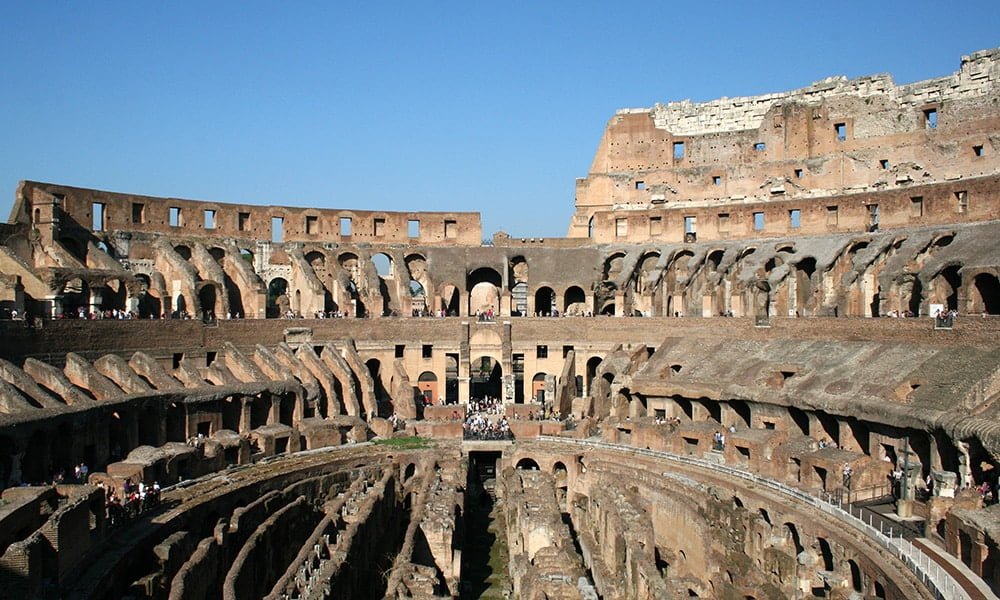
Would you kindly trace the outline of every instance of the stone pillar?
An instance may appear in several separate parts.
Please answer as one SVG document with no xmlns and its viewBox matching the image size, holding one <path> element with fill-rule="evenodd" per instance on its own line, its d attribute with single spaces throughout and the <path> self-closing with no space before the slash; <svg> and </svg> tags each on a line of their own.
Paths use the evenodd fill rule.
<svg viewBox="0 0 1000 600">
<path fill-rule="evenodd" d="M 461 321 L 461 332 L 458 367 L 458 388 L 459 402 L 463 404 L 468 404 L 470 397 L 470 392 L 469 388 L 471 365 L 470 346 L 469 342 L 470 334 L 470 327 L 468 321 Z"/>
<path fill-rule="evenodd" d="M 103 299 L 102 291 L 100 290 L 90 289 L 89 308 L 89 312 L 94 313 L 100 312 Z"/>
<path fill-rule="evenodd" d="M 241 435 L 251 431 L 252 400 L 244 396 L 240 398 L 241 405 L 241 409 L 239 423 L 239 432 Z"/>
<path fill-rule="evenodd" d="M 621 317 L 625 315 L 625 296 L 624 292 L 619 290 L 614 292 L 615 312 L 615 316 Z"/>
<path fill-rule="evenodd" d="M 509 291 L 505 290 L 500 292 L 499 301 L 499 316 L 504 317 L 510 317 L 512 310 L 512 295 Z"/>
<path fill-rule="evenodd" d="M 55 295 L 49 299 L 51 308 L 50 314 L 50 318 L 57 318 L 63 311 L 63 297 Z M 23 313 L 23 305 L 17 308 Z"/>
<path fill-rule="evenodd" d="M 277 395 L 271 394 L 270 397 L 270 407 L 266 424 L 271 425 L 280 423 L 280 417 L 281 397 Z"/>
<path fill-rule="evenodd" d="M 560 315 L 564 315 L 563 314 L 565 310 L 564 301 L 564 296 L 561 294 L 556 294 L 554 295 L 556 310 L 558 310 Z"/>
</svg>

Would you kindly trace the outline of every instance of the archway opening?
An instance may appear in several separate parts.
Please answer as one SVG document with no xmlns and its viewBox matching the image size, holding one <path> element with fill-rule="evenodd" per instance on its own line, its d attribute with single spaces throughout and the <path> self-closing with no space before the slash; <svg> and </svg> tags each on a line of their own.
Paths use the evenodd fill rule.
<svg viewBox="0 0 1000 600">
<path fill-rule="evenodd" d="M 545 381 L 546 373 L 542 372 L 538 372 L 532 379 L 531 398 L 538 403 L 544 405 L 546 398 Z"/>
<path fill-rule="evenodd" d="M 574 316 L 584 316 L 588 310 L 586 303 L 586 295 L 583 289 L 578 286 L 571 286 L 566 291 L 564 297 L 564 303 L 563 310 L 564 314 Z"/>
<path fill-rule="evenodd" d="M 470 380 L 470 398 L 474 399 L 497 398 L 502 398 L 502 366 L 499 362 L 488 356 L 484 356 L 473 362 Z"/>
<path fill-rule="evenodd" d="M 973 300 L 973 308 L 972 312 L 991 315 L 1000 315 L 1000 279 L 996 276 L 986 273 L 981 273 L 974 278 L 973 285 L 976 294 Z"/>
<path fill-rule="evenodd" d="M 283 278 L 278 277 L 274 279 L 268 284 L 267 305 L 267 312 L 266 316 L 269 318 L 276 318 L 282 316 L 290 307 L 289 299 L 287 294 L 288 290 L 288 282 Z"/>
<path fill-rule="evenodd" d="M 537 462 L 530 458 L 521 458 L 516 464 L 516 469 L 523 470 L 539 470 L 539 466 Z"/>
<path fill-rule="evenodd" d="M 552 289 L 548 287 L 541 287 L 536 291 L 534 299 L 535 301 L 535 311 L 538 316 L 551 316 L 556 309 L 555 300 L 555 295 Z"/>
</svg>

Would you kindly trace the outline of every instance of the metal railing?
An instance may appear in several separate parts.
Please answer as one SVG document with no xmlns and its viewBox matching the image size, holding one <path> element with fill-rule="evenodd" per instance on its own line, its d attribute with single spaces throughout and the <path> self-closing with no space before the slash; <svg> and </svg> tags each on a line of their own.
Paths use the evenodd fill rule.
<svg viewBox="0 0 1000 600">
<path fill-rule="evenodd" d="M 784 484 L 743 470 L 693 457 L 599 441 L 549 436 L 538 436 L 538 441 L 565 443 L 637 454 L 670 461 L 725 474 L 772 490 L 818 509 L 859 530 L 872 540 L 880 547 L 896 556 L 921 582 L 937 600 L 971 600 L 969 595 L 950 573 L 944 569 L 933 559 L 900 535 L 896 537 L 892 529 L 886 532 L 880 521 L 879 528 L 874 527 L 871 513 L 867 523 L 853 514 L 851 505 L 835 504 Z"/>
</svg>

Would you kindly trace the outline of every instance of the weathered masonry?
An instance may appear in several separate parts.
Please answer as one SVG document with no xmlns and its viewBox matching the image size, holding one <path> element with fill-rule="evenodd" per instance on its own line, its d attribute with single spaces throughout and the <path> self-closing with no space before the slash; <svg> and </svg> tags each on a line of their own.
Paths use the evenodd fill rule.
<svg viewBox="0 0 1000 600">
<path fill-rule="evenodd" d="M 270 599 L 518 597 L 528 599 L 995 598 L 1000 589 L 1000 156 L 1000 48 L 972 53 L 952 76 L 898 86 L 886 74 L 854 80 L 831 78 L 792 92 L 620 111 L 608 124 L 588 176 L 577 182 L 576 210 L 566 238 L 524 239 L 498 233 L 484 244 L 478 213 L 310 209 L 159 198 L 28 181 L 19 184 L 10 221 L 0 225 L 0 590 L 25 598 Z"/>
</svg>

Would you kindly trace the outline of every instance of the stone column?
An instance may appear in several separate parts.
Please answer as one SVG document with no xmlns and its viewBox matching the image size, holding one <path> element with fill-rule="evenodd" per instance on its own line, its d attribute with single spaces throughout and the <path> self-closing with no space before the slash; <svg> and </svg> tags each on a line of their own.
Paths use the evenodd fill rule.
<svg viewBox="0 0 1000 600">
<path fill-rule="evenodd" d="M 239 399 L 241 404 L 240 409 L 240 415 L 238 429 L 238 433 L 244 434 L 250 431 L 251 427 L 252 400 L 248 400 L 248 398 L 244 396 Z"/>
<path fill-rule="evenodd" d="M 89 311 L 92 313 L 98 313 L 101 309 L 101 305 L 103 301 L 103 296 L 102 291 L 93 289 L 90 290 L 89 307 Z"/>
<path fill-rule="evenodd" d="M 280 396 L 274 394 L 270 394 L 270 407 L 266 424 L 271 425 L 280 423 L 280 409 L 282 400 Z"/>
<path fill-rule="evenodd" d="M 470 392 L 469 388 L 471 365 L 469 334 L 470 327 L 468 321 L 461 321 L 461 332 L 458 367 L 458 395 L 460 404 L 468 404 L 470 397 Z"/>
</svg>

